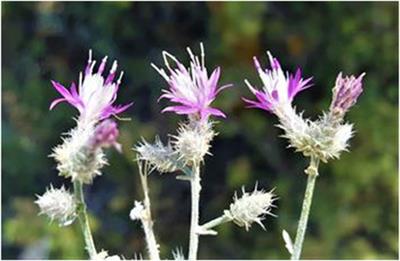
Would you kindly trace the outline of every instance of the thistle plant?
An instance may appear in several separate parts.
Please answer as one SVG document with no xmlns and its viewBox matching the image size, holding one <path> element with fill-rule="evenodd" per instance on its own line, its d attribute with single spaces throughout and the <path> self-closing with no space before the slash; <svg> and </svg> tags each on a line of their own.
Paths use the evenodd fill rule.
<svg viewBox="0 0 400 261">
<path fill-rule="evenodd" d="M 73 185 L 73 195 L 63 188 L 55 189 L 51 186 L 43 196 L 38 196 L 37 203 L 42 213 L 47 215 L 52 220 L 57 220 L 62 226 L 71 225 L 77 216 L 81 226 L 87 251 L 91 259 L 107 259 L 106 252 L 97 252 L 92 235 L 87 214 L 87 206 L 84 199 L 83 184 L 90 185 L 95 177 L 101 174 L 101 169 L 107 162 L 103 150 L 112 146 L 121 152 L 121 146 L 117 141 L 119 133 L 116 122 L 110 119 L 111 116 L 121 113 L 130 107 L 132 103 L 122 106 L 113 104 L 117 97 L 117 92 L 121 83 L 123 72 L 120 73 L 119 78 L 114 82 L 118 62 L 114 62 L 107 77 L 101 76 L 106 66 L 107 56 L 103 58 L 96 72 L 94 72 L 96 61 L 92 59 L 92 54 L 89 50 L 89 59 L 84 74 L 80 73 L 78 89 L 73 82 L 69 90 L 58 82 L 52 81 L 53 86 L 63 97 L 56 99 L 50 104 L 50 111 L 58 104 L 62 102 L 67 102 L 79 111 L 79 116 L 75 120 L 77 125 L 62 137 L 63 143 L 55 147 L 51 156 L 56 160 L 59 175 L 70 178 Z"/>
<path fill-rule="evenodd" d="M 162 69 L 151 63 L 152 67 L 168 82 L 168 89 L 164 89 L 160 99 L 166 99 L 176 104 L 165 108 L 161 112 L 173 112 L 179 115 L 186 115 L 187 119 L 179 124 L 176 135 L 170 135 L 171 139 L 164 145 L 159 137 L 155 137 L 155 142 L 152 144 L 144 140 L 136 146 L 137 156 L 145 198 L 148 191 L 146 174 L 141 173 L 144 165 L 149 172 L 156 170 L 162 173 L 169 173 L 179 171 L 184 172 L 177 179 L 189 181 L 191 185 L 191 222 L 190 226 L 188 260 L 196 260 L 200 235 L 214 235 L 218 233 L 210 228 L 231 221 L 248 229 L 255 222 L 260 224 L 266 214 L 271 214 L 270 210 L 274 197 L 272 193 L 256 189 L 251 193 L 244 192 L 240 198 L 236 196 L 229 210 L 225 210 L 222 216 L 202 225 L 199 224 L 199 210 L 201 186 L 201 167 L 205 161 L 205 156 L 211 155 L 211 142 L 217 134 L 214 130 L 215 122 L 210 119 L 211 116 L 226 118 L 226 115 L 221 110 L 211 107 L 211 104 L 222 90 L 233 86 L 229 84 L 218 87 L 218 83 L 220 76 L 220 67 L 215 68 L 209 76 L 205 64 L 204 46 L 200 44 L 200 57 L 194 55 L 190 48 L 186 48 L 190 58 L 190 65 L 188 69 L 176 58 L 167 52 L 163 51 L 163 57 L 166 69 Z M 131 218 L 141 220 L 145 231 L 148 248 L 149 256 L 158 259 L 157 243 L 151 239 L 155 236 L 149 238 L 147 234 L 152 235 L 153 232 L 149 230 L 143 220 L 143 216 L 149 217 L 149 202 L 143 204 L 135 201 L 135 206 L 131 212 Z M 173 256 L 177 259 L 184 259 L 183 250 L 173 251 Z"/>
<path fill-rule="evenodd" d="M 284 73 L 277 59 L 267 52 L 271 68 L 263 69 L 255 56 L 254 61 L 256 69 L 263 83 L 263 87 L 261 91 L 253 87 L 246 79 L 245 82 L 250 90 L 255 96 L 257 100 L 242 99 L 247 103 L 249 108 L 257 108 L 265 110 L 276 115 L 281 123 L 277 126 L 284 130 L 283 136 L 289 140 L 289 147 L 293 147 L 296 152 L 300 152 L 306 157 L 310 158 L 310 166 L 304 171 L 308 176 L 306 189 L 300 219 L 298 225 L 294 246 L 287 232 L 284 229 L 283 234 L 286 245 L 291 255 L 291 259 L 298 260 L 300 257 L 308 220 L 316 178 L 319 175 L 318 170 L 320 160 L 326 164 L 330 159 L 339 158 L 341 153 L 348 150 L 349 145 L 348 142 L 353 135 L 353 128 L 352 124 L 344 122 L 345 113 L 356 103 L 357 99 L 362 92 L 362 80 L 365 74 L 364 73 L 357 77 L 351 76 L 342 77 L 342 72 L 338 75 L 333 91 L 332 101 L 328 112 L 324 112 L 317 120 L 304 119 L 303 113 L 297 113 L 295 109 L 291 104 L 295 95 L 311 86 L 311 78 L 303 79 L 301 75 L 301 70 L 298 68 L 295 74 Z"/>
<path fill-rule="evenodd" d="M 163 56 L 167 72 L 153 64 L 152 65 L 167 82 L 170 89 L 164 89 L 160 99 L 165 98 L 176 104 L 165 108 L 162 112 L 173 112 L 188 116 L 187 121 L 180 124 L 177 135 L 173 135 L 173 142 L 172 140 L 173 151 L 181 165 L 190 168 L 189 174 L 186 178 L 191 183 L 191 217 L 188 260 L 195 260 L 197 256 L 199 236 L 197 232 L 199 217 L 199 208 L 201 185 L 200 167 L 205 155 L 209 153 L 210 143 L 215 135 L 209 116 L 226 117 L 223 112 L 210 106 L 212 102 L 221 90 L 232 85 L 228 85 L 218 88 L 218 82 L 220 75 L 220 67 L 216 68 L 209 77 L 205 65 L 205 58 L 203 46 L 201 43 L 201 57 L 195 56 L 192 52 L 190 48 L 187 48 L 190 58 L 190 66 L 188 69 L 172 55 L 167 52 L 163 52 Z M 171 67 L 170 62 L 175 63 L 175 68 Z"/>
<path fill-rule="evenodd" d="M 170 134 L 166 144 L 157 135 L 152 143 L 143 139 L 134 146 L 143 195 L 142 200 L 135 200 L 129 216 L 132 221 L 140 222 L 144 231 L 149 260 L 161 260 L 151 209 L 150 191 L 148 179 L 150 173 L 156 171 L 161 174 L 181 172 L 176 179 L 190 182 L 191 190 L 191 216 L 187 259 L 196 261 L 200 236 L 217 235 L 216 227 L 228 222 L 232 222 L 248 231 L 255 223 L 265 230 L 263 222 L 268 215 L 275 216 L 272 212 L 276 198 L 274 192 L 258 188 L 257 183 L 252 191 L 246 191 L 243 185 L 241 194 L 235 193 L 231 204 L 215 218 L 200 225 L 199 207 L 200 203 L 202 170 L 207 156 L 212 156 L 212 142 L 217 133 L 214 128 L 217 123 L 211 117 L 226 118 L 226 114 L 211 105 L 221 91 L 232 86 L 232 84 L 219 86 L 221 71 L 219 66 L 209 74 L 205 64 L 204 46 L 200 43 L 200 56 L 194 55 L 191 49 L 187 48 L 190 60 L 188 68 L 171 54 L 166 51 L 162 52 L 165 68 L 160 68 L 152 63 L 151 65 L 164 79 L 168 85 L 159 98 L 173 103 L 162 110 L 162 113 L 170 112 L 185 116 L 184 120 L 180 122 L 174 134 Z M 97 176 L 101 175 L 101 170 L 104 165 L 108 164 L 104 150 L 111 147 L 122 153 L 121 146 L 117 141 L 119 135 L 118 123 L 110 118 L 125 111 L 133 104 L 114 105 L 124 72 L 120 73 L 116 81 L 117 61 L 113 63 L 107 77 L 103 77 L 108 56 L 103 58 L 95 73 L 96 61 L 92 60 L 91 50 L 84 74 L 80 74 L 78 88 L 73 82 L 69 89 L 52 80 L 53 87 L 63 96 L 51 102 L 50 111 L 60 102 L 67 102 L 79 111 L 79 116 L 75 120 L 77 125 L 61 137 L 63 142 L 54 148 L 51 156 L 56 160 L 58 173 L 73 182 L 73 193 L 63 187 L 57 189 L 52 186 L 34 202 L 41 208 L 39 214 L 47 215 L 51 221 L 56 221 L 61 226 L 68 226 L 78 218 L 83 235 L 86 249 L 91 260 L 122 260 L 119 255 L 109 255 L 106 250 L 97 251 L 91 233 L 83 190 L 83 185 L 90 185 Z M 278 127 L 284 131 L 283 137 L 289 140 L 289 146 L 310 159 L 310 164 L 304 172 L 308 175 L 306 190 L 294 244 L 285 229 L 282 233 L 286 247 L 294 260 L 299 260 L 305 235 L 319 164 L 340 157 L 341 153 L 349 148 L 349 140 L 353 135 L 353 125 L 344 121 L 345 114 L 356 102 L 362 91 L 362 80 L 365 74 L 355 77 L 338 75 L 333 91 L 332 100 L 329 110 L 313 121 L 303 117 L 303 113 L 298 113 L 292 103 L 295 96 L 312 85 L 311 78 L 303 78 L 301 70 L 297 69 L 295 73 L 284 72 L 278 60 L 267 52 L 271 68 L 263 69 L 258 59 L 254 56 L 254 64 L 263 84 L 262 90 L 258 89 L 245 80 L 247 85 L 256 98 L 255 100 L 243 98 L 249 107 L 265 110 L 276 115 L 279 120 Z M 175 260 L 185 260 L 183 248 L 176 248 L 172 253 Z"/>
</svg>

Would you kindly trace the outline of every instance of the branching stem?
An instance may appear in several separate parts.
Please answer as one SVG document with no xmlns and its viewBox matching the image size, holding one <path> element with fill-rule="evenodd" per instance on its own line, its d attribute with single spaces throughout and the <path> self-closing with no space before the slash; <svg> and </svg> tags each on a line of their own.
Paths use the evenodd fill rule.
<svg viewBox="0 0 400 261">
<path fill-rule="evenodd" d="M 150 260 L 160 260 L 159 251 L 159 246 L 156 241 L 153 229 L 153 221 L 151 215 L 151 208 L 149 195 L 148 188 L 147 178 L 148 174 L 148 167 L 147 163 L 143 163 L 138 160 L 139 172 L 144 195 L 144 201 L 143 199 L 144 209 L 145 213 L 143 218 L 141 218 L 142 225 L 145 233 L 146 243 L 147 243 Z"/>
</svg>

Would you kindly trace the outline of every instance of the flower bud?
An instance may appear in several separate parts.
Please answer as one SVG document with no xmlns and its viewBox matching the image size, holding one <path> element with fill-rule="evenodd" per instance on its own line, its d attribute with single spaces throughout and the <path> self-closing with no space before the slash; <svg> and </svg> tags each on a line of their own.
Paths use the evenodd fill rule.
<svg viewBox="0 0 400 261">
<path fill-rule="evenodd" d="M 93 127 L 88 126 L 85 128 L 77 128 L 72 130 L 64 140 L 64 143 L 53 149 L 53 154 L 50 155 L 57 161 L 57 169 L 59 170 L 60 174 L 66 177 L 71 177 L 72 181 L 78 180 L 85 184 L 91 183 L 94 177 L 101 174 L 100 169 L 107 163 L 103 151 L 99 148 L 93 148 L 91 140 L 94 132 Z"/>
<path fill-rule="evenodd" d="M 166 173 L 173 172 L 177 170 L 177 163 L 178 159 L 176 154 L 169 143 L 165 147 L 157 136 L 153 145 L 149 143 L 143 139 L 142 143 L 135 147 L 135 149 L 138 153 L 139 160 L 144 160 L 148 162 L 154 168 L 161 173 Z"/>
<path fill-rule="evenodd" d="M 111 146 L 114 146 L 117 150 L 117 151 L 121 152 L 121 146 L 118 142 L 117 144 L 117 139 L 119 135 L 119 131 L 117 127 L 117 123 L 112 120 L 108 119 L 101 122 L 101 123 L 96 126 L 94 134 L 91 138 L 90 141 L 90 145 L 93 146 L 93 149 L 102 148 L 107 148 Z"/>
<path fill-rule="evenodd" d="M 41 196 L 37 196 L 38 198 L 35 202 L 40 208 L 40 214 L 46 214 L 52 221 L 55 220 L 59 222 L 60 226 L 66 226 L 71 224 L 77 216 L 76 212 L 77 204 L 74 197 L 71 193 L 67 192 L 63 186 L 59 189 L 54 189 L 51 184 L 49 189 Z"/>
<path fill-rule="evenodd" d="M 264 230 L 265 228 L 261 222 L 267 214 L 274 216 L 271 212 L 272 203 L 276 199 L 274 194 L 271 192 L 266 192 L 262 190 L 257 190 L 257 185 L 256 185 L 253 192 L 250 193 L 245 191 L 244 187 L 242 187 L 242 195 L 239 199 L 236 192 L 233 198 L 234 202 L 230 204 L 230 209 L 225 211 L 225 215 L 232 219 L 238 226 L 243 227 L 248 231 L 248 230 L 254 222 L 258 223 Z"/>
<path fill-rule="evenodd" d="M 345 113 L 356 103 L 357 99 L 363 91 L 362 84 L 362 80 L 366 73 L 362 73 L 357 79 L 354 75 L 343 77 L 341 72 L 337 77 L 335 86 L 333 89 L 333 93 L 332 100 L 330 108 L 330 112 L 332 116 L 339 118 L 343 118 Z"/>
<path fill-rule="evenodd" d="M 209 154 L 210 143 L 214 136 L 216 135 L 212 129 L 212 124 L 209 122 L 196 122 L 192 121 L 181 125 L 178 130 L 178 135 L 174 136 L 175 139 L 173 143 L 175 151 L 179 153 L 179 158 L 183 160 L 185 163 L 190 165 L 194 163 L 198 163 L 203 161 L 205 155 Z"/>
</svg>

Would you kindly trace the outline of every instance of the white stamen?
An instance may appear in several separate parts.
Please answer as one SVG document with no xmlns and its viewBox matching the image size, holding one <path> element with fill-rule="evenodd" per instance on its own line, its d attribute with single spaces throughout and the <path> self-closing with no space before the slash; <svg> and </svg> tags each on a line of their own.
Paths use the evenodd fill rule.
<svg viewBox="0 0 400 261">
<path fill-rule="evenodd" d="M 81 71 L 79 74 L 79 91 L 81 94 L 81 90 L 80 89 L 82 85 L 82 82 L 83 76 Z"/>
<path fill-rule="evenodd" d="M 195 61 L 195 58 L 190 48 L 188 47 L 186 48 L 189 55 L 192 61 Z"/>
<path fill-rule="evenodd" d="M 151 63 L 151 65 L 163 78 L 167 81 L 171 80 L 169 78 L 163 69 L 158 68 L 155 64 Z"/>
<path fill-rule="evenodd" d="M 89 65 L 92 61 L 92 50 L 90 49 L 89 52 L 88 63 Z"/>
<path fill-rule="evenodd" d="M 102 60 L 101 64 L 99 68 L 99 69 L 103 66 L 105 66 L 105 64 L 108 58 L 108 56 L 105 56 Z M 102 72 L 98 71 L 98 73 L 100 76 Z M 104 68 L 103 69 L 104 71 Z"/>
<path fill-rule="evenodd" d="M 273 57 L 271 53 L 269 52 L 271 51 L 267 51 L 267 54 L 269 58 L 271 64 L 273 64 Z"/>
<path fill-rule="evenodd" d="M 177 65 L 179 63 L 177 59 L 172 55 L 167 52 L 168 51 L 163 51 L 162 53 L 164 61 L 165 64 L 168 69 L 172 71 L 172 70 L 168 62 L 167 57 L 171 58 Z"/>
<path fill-rule="evenodd" d="M 202 42 L 200 42 L 201 58 L 202 64 L 202 68 L 205 68 L 205 56 L 204 47 Z"/>
<path fill-rule="evenodd" d="M 117 81 L 117 85 L 119 85 L 121 82 L 122 78 L 124 74 L 124 71 L 121 71 L 120 75 Z"/>
<path fill-rule="evenodd" d="M 118 65 L 117 61 L 115 59 L 110 70 L 110 74 L 114 73 L 117 69 Z"/>
<path fill-rule="evenodd" d="M 94 67 L 96 63 L 96 62 L 97 61 L 93 60 L 91 65 L 90 68 L 90 74 L 92 74 Z"/>
<path fill-rule="evenodd" d="M 246 78 L 244 81 L 245 83 L 252 92 L 255 93 L 256 91 L 256 90 L 250 83 Z"/>
</svg>

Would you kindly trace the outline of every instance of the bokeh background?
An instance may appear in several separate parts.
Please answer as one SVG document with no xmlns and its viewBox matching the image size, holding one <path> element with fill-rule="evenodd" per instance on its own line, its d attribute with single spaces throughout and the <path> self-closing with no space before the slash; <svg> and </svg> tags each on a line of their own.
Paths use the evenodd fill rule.
<svg viewBox="0 0 400 261">
<path fill-rule="evenodd" d="M 97 248 L 130 258 L 136 253 L 146 253 L 141 226 L 129 220 L 128 215 L 135 199 L 142 199 L 142 194 L 132 148 L 142 136 L 151 141 L 157 133 L 165 142 L 168 133 L 173 133 L 182 117 L 160 113 L 166 102 L 156 103 L 161 90 L 166 87 L 165 81 L 150 67 L 150 62 L 162 65 L 161 51 L 166 50 L 187 62 L 186 46 L 199 51 L 199 42 L 203 42 L 206 49 L 206 62 L 209 69 L 222 65 L 222 84 L 233 83 L 235 87 L 222 93 L 214 103 L 229 116 L 216 126 L 219 134 L 213 143 L 212 156 L 207 157 L 202 174 L 201 224 L 219 215 L 229 206 L 233 193 L 244 185 L 249 191 L 258 180 L 260 187 L 275 190 L 279 197 L 275 211 L 279 218 L 266 217 L 267 232 L 254 225 L 249 232 L 232 224 L 220 225 L 217 237 L 201 237 L 199 258 L 234 259 L 288 259 L 280 233 L 284 228 L 294 237 L 306 181 L 303 171 L 308 162 L 301 156 L 286 148 L 288 142 L 278 137 L 283 132 L 274 126 L 278 122 L 274 116 L 264 111 L 245 109 L 240 97 L 250 94 L 243 82 L 244 77 L 257 85 L 261 84 L 252 65 L 252 56 L 257 55 L 266 64 L 266 49 L 277 55 L 284 67 L 292 71 L 300 65 L 305 76 L 314 76 L 314 86 L 296 97 L 294 104 L 307 116 L 313 118 L 328 108 L 336 75 L 341 71 L 348 74 L 367 73 L 364 83 L 365 91 L 347 117 L 357 131 L 351 142 L 351 152 L 342 154 L 341 159 L 322 165 L 317 183 L 303 254 L 303 258 L 334 259 L 398 259 L 398 106 L 398 2 L 343 3 L 228 3 L 147 3 L 117 2 L 91 3 L 35 2 L 30 3 L 2 2 L 2 258 L 21 258 L 86 258 L 79 228 L 76 224 L 63 229 L 38 214 L 38 208 L 33 203 L 36 194 L 42 194 L 51 182 L 54 186 L 71 185 L 62 177 L 58 177 L 54 161 L 48 157 L 53 147 L 61 142 L 60 134 L 75 126 L 72 117 L 78 113 L 66 103 L 49 112 L 49 104 L 58 95 L 49 82 L 54 79 L 67 85 L 72 81 L 77 81 L 79 71 L 84 68 L 89 47 L 93 49 L 94 56 L 99 59 L 106 55 L 118 60 L 126 75 L 119 93 L 118 103 L 136 102 L 124 116 L 132 118 L 120 123 L 123 154 L 109 150 L 108 155 L 110 164 L 86 191 L 92 225 Z M 171 250 L 181 246 L 186 254 L 189 226 L 190 188 L 188 183 L 176 180 L 174 174 L 164 175 L 154 173 L 149 177 L 155 227 L 163 258 L 172 258 Z"/>
</svg>

